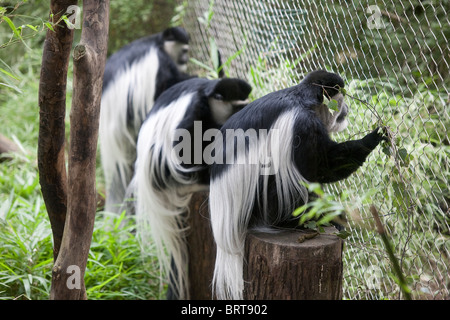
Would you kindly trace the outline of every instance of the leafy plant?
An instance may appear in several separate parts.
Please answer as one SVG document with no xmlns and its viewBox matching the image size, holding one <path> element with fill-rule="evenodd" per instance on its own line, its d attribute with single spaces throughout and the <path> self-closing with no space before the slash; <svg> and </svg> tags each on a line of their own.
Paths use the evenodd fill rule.
<svg viewBox="0 0 450 320">
<path fill-rule="evenodd" d="M 45 207 L 38 188 L 38 176 L 31 157 L 23 159 L 15 159 L 6 166 L 0 166 L 2 172 L 0 184 L 2 188 L 0 195 L 1 206 L 0 213 L 0 299 L 48 299 L 51 281 L 51 269 L 53 265 L 53 256 L 51 230 Z M 156 258 L 151 256 L 141 256 L 140 246 L 134 234 L 135 222 L 133 218 L 122 215 L 98 213 L 86 270 L 85 280 L 88 298 L 93 300 L 98 299 L 152 299 L 159 298 L 159 276 L 152 270 L 158 270 Z M 9 195 L 4 189 L 10 189 Z"/>
<path fill-rule="evenodd" d="M 296 60 L 292 61 L 290 59 L 281 57 L 275 60 L 269 59 L 268 55 L 260 54 L 257 61 L 254 65 L 250 66 L 247 78 L 253 89 L 250 96 L 254 99 L 261 97 L 273 91 L 280 90 L 298 84 L 301 78 L 299 71 L 300 64 L 317 48 L 317 44 L 315 44 L 298 57 Z M 270 47 L 269 51 L 276 47 L 276 43 L 272 43 Z"/>
<path fill-rule="evenodd" d="M 230 76 L 228 69 L 234 59 L 235 59 L 243 53 L 245 49 L 246 45 L 244 43 L 243 47 L 238 50 L 223 62 L 220 53 L 220 48 L 217 46 L 215 38 L 211 35 L 210 28 L 211 24 L 214 14 L 214 0 L 210 0 L 208 8 L 203 14 L 197 18 L 204 31 L 208 34 L 209 48 L 209 60 L 205 63 L 198 60 L 194 58 L 190 58 L 190 62 L 199 67 L 200 67 L 204 76 L 210 79 L 215 79 L 220 77 L 224 75 L 228 77 Z"/>
<path fill-rule="evenodd" d="M 110 2 L 110 24 L 109 29 L 108 52 L 110 54 L 115 52 L 125 45 L 136 39 L 160 32 L 171 25 L 171 19 L 174 14 L 174 10 L 178 2 L 174 0 L 159 1 L 153 0 L 136 0 L 131 2 L 126 0 L 116 0 Z"/>
<path fill-rule="evenodd" d="M 135 235 L 136 226 L 134 217 L 126 216 L 124 211 L 121 215 L 100 212 L 97 218 L 87 265 L 85 280 L 88 298 L 93 300 L 98 299 L 137 299 L 144 300 L 161 298 L 160 293 L 159 271 L 158 262 L 156 256 L 145 256 L 141 254 L 141 247 Z M 152 252 L 151 249 L 145 252 Z"/>
<path fill-rule="evenodd" d="M 331 222 L 342 226 L 346 226 L 346 217 L 348 214 L 353 215 L 363 206 L 368 204 L 371 198 L 378 190 L 374 188 L 369 190 L 362 195 L 356 196 L 348 190 L 344 190 L 337 195 L 325 192 L 321 184 L 317 183 L 304 183 L 310 195 L 310 201 L 296 209 L 292 215 L 299 218 L 299 225 L 305 228 L 315 230 L 320 232 L 324 232 L 324 227 L 331 226 Z M 344 239 L 349 235 L 348 231 L 342 230 L 335 234 Z"/>
<path fill-rule="evenodd" d="M 38 16 L 31 16 L 24 13 L 27 7 L 29 8 L 30 4 L 28 1 L 22 1 L 14 5 L 4 6 L 0 6 L 0 50 L 4 50 L 8 47 L 9 51 L 22 52 L 23 48 L 27 51 L 31 51 L 30 45 L 32 40 L 36 41 L 39 36 L 43 34 L 45 30 L 49 29 L 53 30 L 53 26 L 51 22 Z M 21 90 L 18 85 L 20 78 L 16 72 L 10 66 L 18 55 L 16 54 L 11 54 L 0 60 L 0 88 L 11 89 L 21 94 Z M 24 46 L 14 46 L 19 43 Z M 13 49 L 10 47 L 16 47 Z"/>
<path fill-rule="evenodd" d="M 1 189 L 0 198 L 1 205 L 0 210 L 0 299 L 45 299 L 48 295 L 50 286 L 51 270 L 53 260 L 51 230 L 46 214 L 45 206 L 37 188 L 38 182 L 38 177 L 36 168 L 31 157 L 23 157 L 11 161 L 8 165 L 0 164 L 1 177 L 0 182 Z M 28 170 L 22 170 L 25 166 Z"/>
</svg>

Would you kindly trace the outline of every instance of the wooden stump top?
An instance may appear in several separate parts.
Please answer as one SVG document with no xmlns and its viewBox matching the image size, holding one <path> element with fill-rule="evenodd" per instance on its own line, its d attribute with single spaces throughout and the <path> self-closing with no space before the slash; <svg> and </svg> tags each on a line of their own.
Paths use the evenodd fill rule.
<svg viewBox="0 0 450 320">
<path fill-rule="evenodd" d="M 244 268 L 244 299 L 252 300 L 257 299 L 342 299 L 342 252 L 343 240 L 331 233 L 337 230 L 328 227 L 325 232 L 310 239 L 305 231 L 295 230 L 289 230 L 272 233 L 250 232 L 246 239 L 246 248 Z M 189 218 L 189 225 L 190 229 L 188 233 L 190 298 L 201 300 L 211 300 L 211 283 L 214 267 L 216 249 L 209 219 L 208 192 L 195 193 L 190 203 Z"/>
<path fill-rule="evenodd" d="M 244 274 L 245 286 L 244 297 L 249 300 L 258 299 L 342 299 L 342 240 L 333 234 L 320 234 L 310 239 L 304 239 L 305 232 L 294 230 L 288 230 L 277 233 L 250 233 L 246 240 L 246 254 L 247 262 L 244 268 Z M 334 228 L 327 231 L 331 233 Z"/>
</svg>

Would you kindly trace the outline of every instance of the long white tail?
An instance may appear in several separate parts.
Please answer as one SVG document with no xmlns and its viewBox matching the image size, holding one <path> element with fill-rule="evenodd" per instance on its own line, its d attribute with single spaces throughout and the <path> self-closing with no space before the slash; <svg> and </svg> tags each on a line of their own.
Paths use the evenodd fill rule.
<svg viewBox="0 0 450 320">
<path fill-rule="evenodd" d="M 280 116 L 266 135 L 260 131 L 257 143 L 251 143 L 248 151 L 240 149 L 234 164 L 230 164 L 222 173 L 212 179 L 210 187 L 210 209 L 212 228 L 217 247 L 217 251 L 213 281 L 213 293 L 220 299 L 242 299 L 244 286 L 243 276 L 245 240 L 251 216 L 257 200 L 263 211 L 263 219 L 257 227 L 267 227 L 278 221 L 269 221 L 268 214 L 266 210 L 268 198 L 268 181 L 269 175 L 274 175 L 276 184 L 279 210 L 278 215 L 280 219 L 287 205 L 294 203 L 299 195 L 307 202 L 307 192 L 300 182 L 305 180 L 295 167 L 293 163 L 292 152 L 293 139 L 292 134 L 295 117 L 295 112 L 287 112 Z M 227 145 L 227 152 L 231 151 Z M 266 167 L 270 162 L 270 168 Z"/>
<path fill-rule="evenodd" d="M 133 168 L 136 157 L 136 142 L 139 129 L 147 114 L 153 108 L 157 73 L 159 68 L 159 62 L 156 48 L 152 46 L 147 54 L 124 70 L 118 72 L 103 93 L 101 103 L 100 126 L 99 134 L 100 142 L 102 165 L 105 177 L 107 195 L 105 207 L 105 211 L 117 212 L 124 198 L 125 191 L 133 175 Z M 130 113 L 129 105 L 132 109 Z"/>
<path fill-rule="evenodd" d="M 159 110 L 145 121 L 140 132 L 137 147 L 137 158 L 133 182 L 136 201 L 136 216 L 138 220 L 138 232 L 144 248 L 153 242 L 156 246 L 164 281 L 174 280 L 175 289 L 178 293 L 180 299 L 188 299 L 188 280 L 187 273 L 188 257 L 186 241 L 186 222 L 188 205 L 190 201 L 192 193 L 183 191 L 179 186 L 195 184 L 196 176 L 181 166 L 172 156 L 172 148 L 174 140 L 175 130 L 183 117 L 192 99 L 192 94 L 184 94 L 170 105 Z M 175 270 L 170 267 L 172 258 Z"/>
</svg>

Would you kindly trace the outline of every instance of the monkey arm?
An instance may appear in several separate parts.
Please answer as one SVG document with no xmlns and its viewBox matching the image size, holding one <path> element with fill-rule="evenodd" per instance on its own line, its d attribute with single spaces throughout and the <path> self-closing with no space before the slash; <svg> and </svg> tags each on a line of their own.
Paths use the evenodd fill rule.
<svg viewBox="0 0 450 320">
<path fill-rule="evenodd" d="M 367 157 L 376 147 L 381 141 L 386 139 L 382 134 L 378 133 L 379 127 L 363 138 L 358 140 L 347 141 L 342 143 L 334 143 L 330 144 L 323 158 L 319 160 L 319 163 L 317 171 L 317 182 L 326 183 L 335 182 L 346 178 L 355 171 L 363 164 Z"/>
</svg>

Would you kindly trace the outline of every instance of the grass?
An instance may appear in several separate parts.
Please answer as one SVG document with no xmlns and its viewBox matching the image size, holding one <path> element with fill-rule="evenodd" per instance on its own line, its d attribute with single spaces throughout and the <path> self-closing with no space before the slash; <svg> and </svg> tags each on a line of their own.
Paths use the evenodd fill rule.
<svg viewBox="0 0 450 320">
<path fill-rule="evenodd" d="M 39 124 L 38 91 L 39 68 L 42 51 L 39 49 L 28 50 L 11 69 L 17 78 L 15 84 L 22 92 L 0 86 L 0 121 L 3 125 L 0 132 L 20 145 L 23 153 L 14 155 L 12 159 L 0 162 L 0 300 L 19 299 L 30 299 L 37 300 L 48 299 L 51 285 L 51 269 L 53 264 L 52 233 L 45 206 L 40 190 L 37 162 L 37 144 Z M 142 256 L 138 239 L 134 235 L 135 223 L 133 217 L 122 215 L 112 215 L 105 212 L 97 212 L 91 247 L 87 264 L 85 280 L 88 299 L 161 299 L 157 259 L 151 255 Z M 101 170 L 97 170 L 99 192 L 103 191 Z M 69 74 L 68 95 L 68 109 L 71 102 L 71 74 Z M 67 129 L 69 126 L 69 112 L 67 112 Z"/>
<path fill-rule="evenodd" d="M 2 204 L 0 210 L 0 299 L 16 299 L 20 298 L 37 299 L 48 296 L 53 258 L 52 253 L 52 241 L 50 225 L 46 216 L 44 203 L 37 190 L 38 179 L 37 171 L 32 158 L 16 159 L 0 164 L 1 178 L 0 182 L 1 188 L 0 200 Z"/>
</svg>

